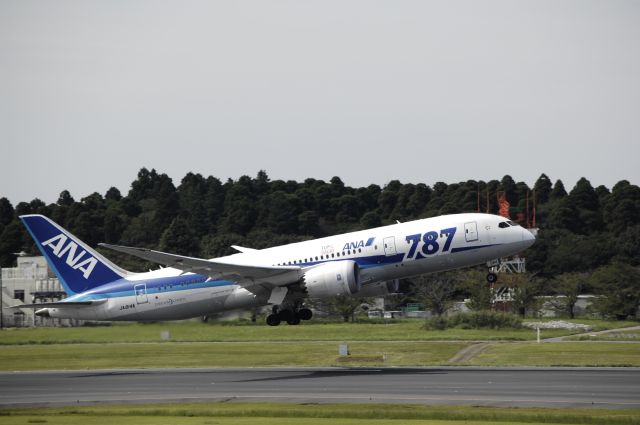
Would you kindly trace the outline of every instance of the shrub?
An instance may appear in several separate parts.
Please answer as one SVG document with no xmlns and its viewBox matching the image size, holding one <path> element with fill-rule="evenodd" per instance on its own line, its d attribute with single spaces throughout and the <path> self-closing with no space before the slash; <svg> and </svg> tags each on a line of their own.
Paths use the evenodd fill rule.
<svg viewBox="0 0 640 425">
<path fill-rule="evenodd" d="M 471 329 L 499 329 L 503 328 L 518 329 L 522 327 L 522 319 L 518 316 L 510 313 L 506 313 L 491 311 L 475 311 L 477 312 L 462 313 L 446 317 L 435 317 L 430 319 L 425 322 L 425 329 L 430 330 L 443 330 L 448 328 Z"/>
</svg>

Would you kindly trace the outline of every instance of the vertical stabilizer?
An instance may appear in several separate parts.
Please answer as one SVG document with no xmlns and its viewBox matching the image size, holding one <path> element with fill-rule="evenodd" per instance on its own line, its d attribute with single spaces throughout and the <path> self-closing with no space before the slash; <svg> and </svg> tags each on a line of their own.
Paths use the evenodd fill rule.
<svg viewBox="0 0 640 425">
<path fill-rule="evenodd" d="M 115 265 L 60 226 L 45 216 L 39 215 L 22 215 L 21 219 L 35 241 L 37 246 L 57 276 L 68 295 L 76 294 L 123 278 L 128 272 Z"/>
</svg>

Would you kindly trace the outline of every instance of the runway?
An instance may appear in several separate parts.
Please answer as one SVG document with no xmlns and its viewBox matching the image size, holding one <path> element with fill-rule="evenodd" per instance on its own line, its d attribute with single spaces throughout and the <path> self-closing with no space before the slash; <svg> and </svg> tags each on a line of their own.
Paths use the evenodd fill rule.
<svg viewBox="0 0 640 425">
<path fill-rule="evenodd" d="M 640 408 L 640 368 L 459 368 L 286 368 L 264 369 L 159 369 L 52 372 L 0 372 L 0 406 L 78 405 L 100 403 L 145 403 L 223 401 L 265 401 L 309 403 L 403 403 L 504 406 Z"/>
</svg>

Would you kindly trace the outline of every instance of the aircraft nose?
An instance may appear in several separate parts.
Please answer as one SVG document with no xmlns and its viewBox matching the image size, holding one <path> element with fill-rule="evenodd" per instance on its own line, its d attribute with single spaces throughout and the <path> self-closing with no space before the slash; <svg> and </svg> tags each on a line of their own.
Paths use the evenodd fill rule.
<svg viewBox="0 0 640 425">
<path fill-rule="evenodd" d="M 522 231 L 522 241 L 525 242 L 527 247 L 532 246 L 535 241 L 536 237 L 535 236 L 532 232 L 528 230 L 523 228 Z"/>
</svg>

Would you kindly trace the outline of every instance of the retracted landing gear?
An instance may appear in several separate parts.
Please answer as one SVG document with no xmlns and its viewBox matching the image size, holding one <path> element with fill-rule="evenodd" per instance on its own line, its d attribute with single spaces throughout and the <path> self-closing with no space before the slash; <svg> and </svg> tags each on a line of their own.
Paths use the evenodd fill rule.
<svg viewBox="0 0 640 425">
<path fill-rule="evenodd" d="M 284 309 L 280 310 L 277 306 L 274 306 L 271 314 L 267 316 L 266 321 L 269 326 L 277 326 L 283 321 L 290 325 L 296 325 L 300 324 L 301 320 L 310 320 L 313 314 L 311 310 L 307 308 L 301 308 L 296 310 Z"/>
</svg>

